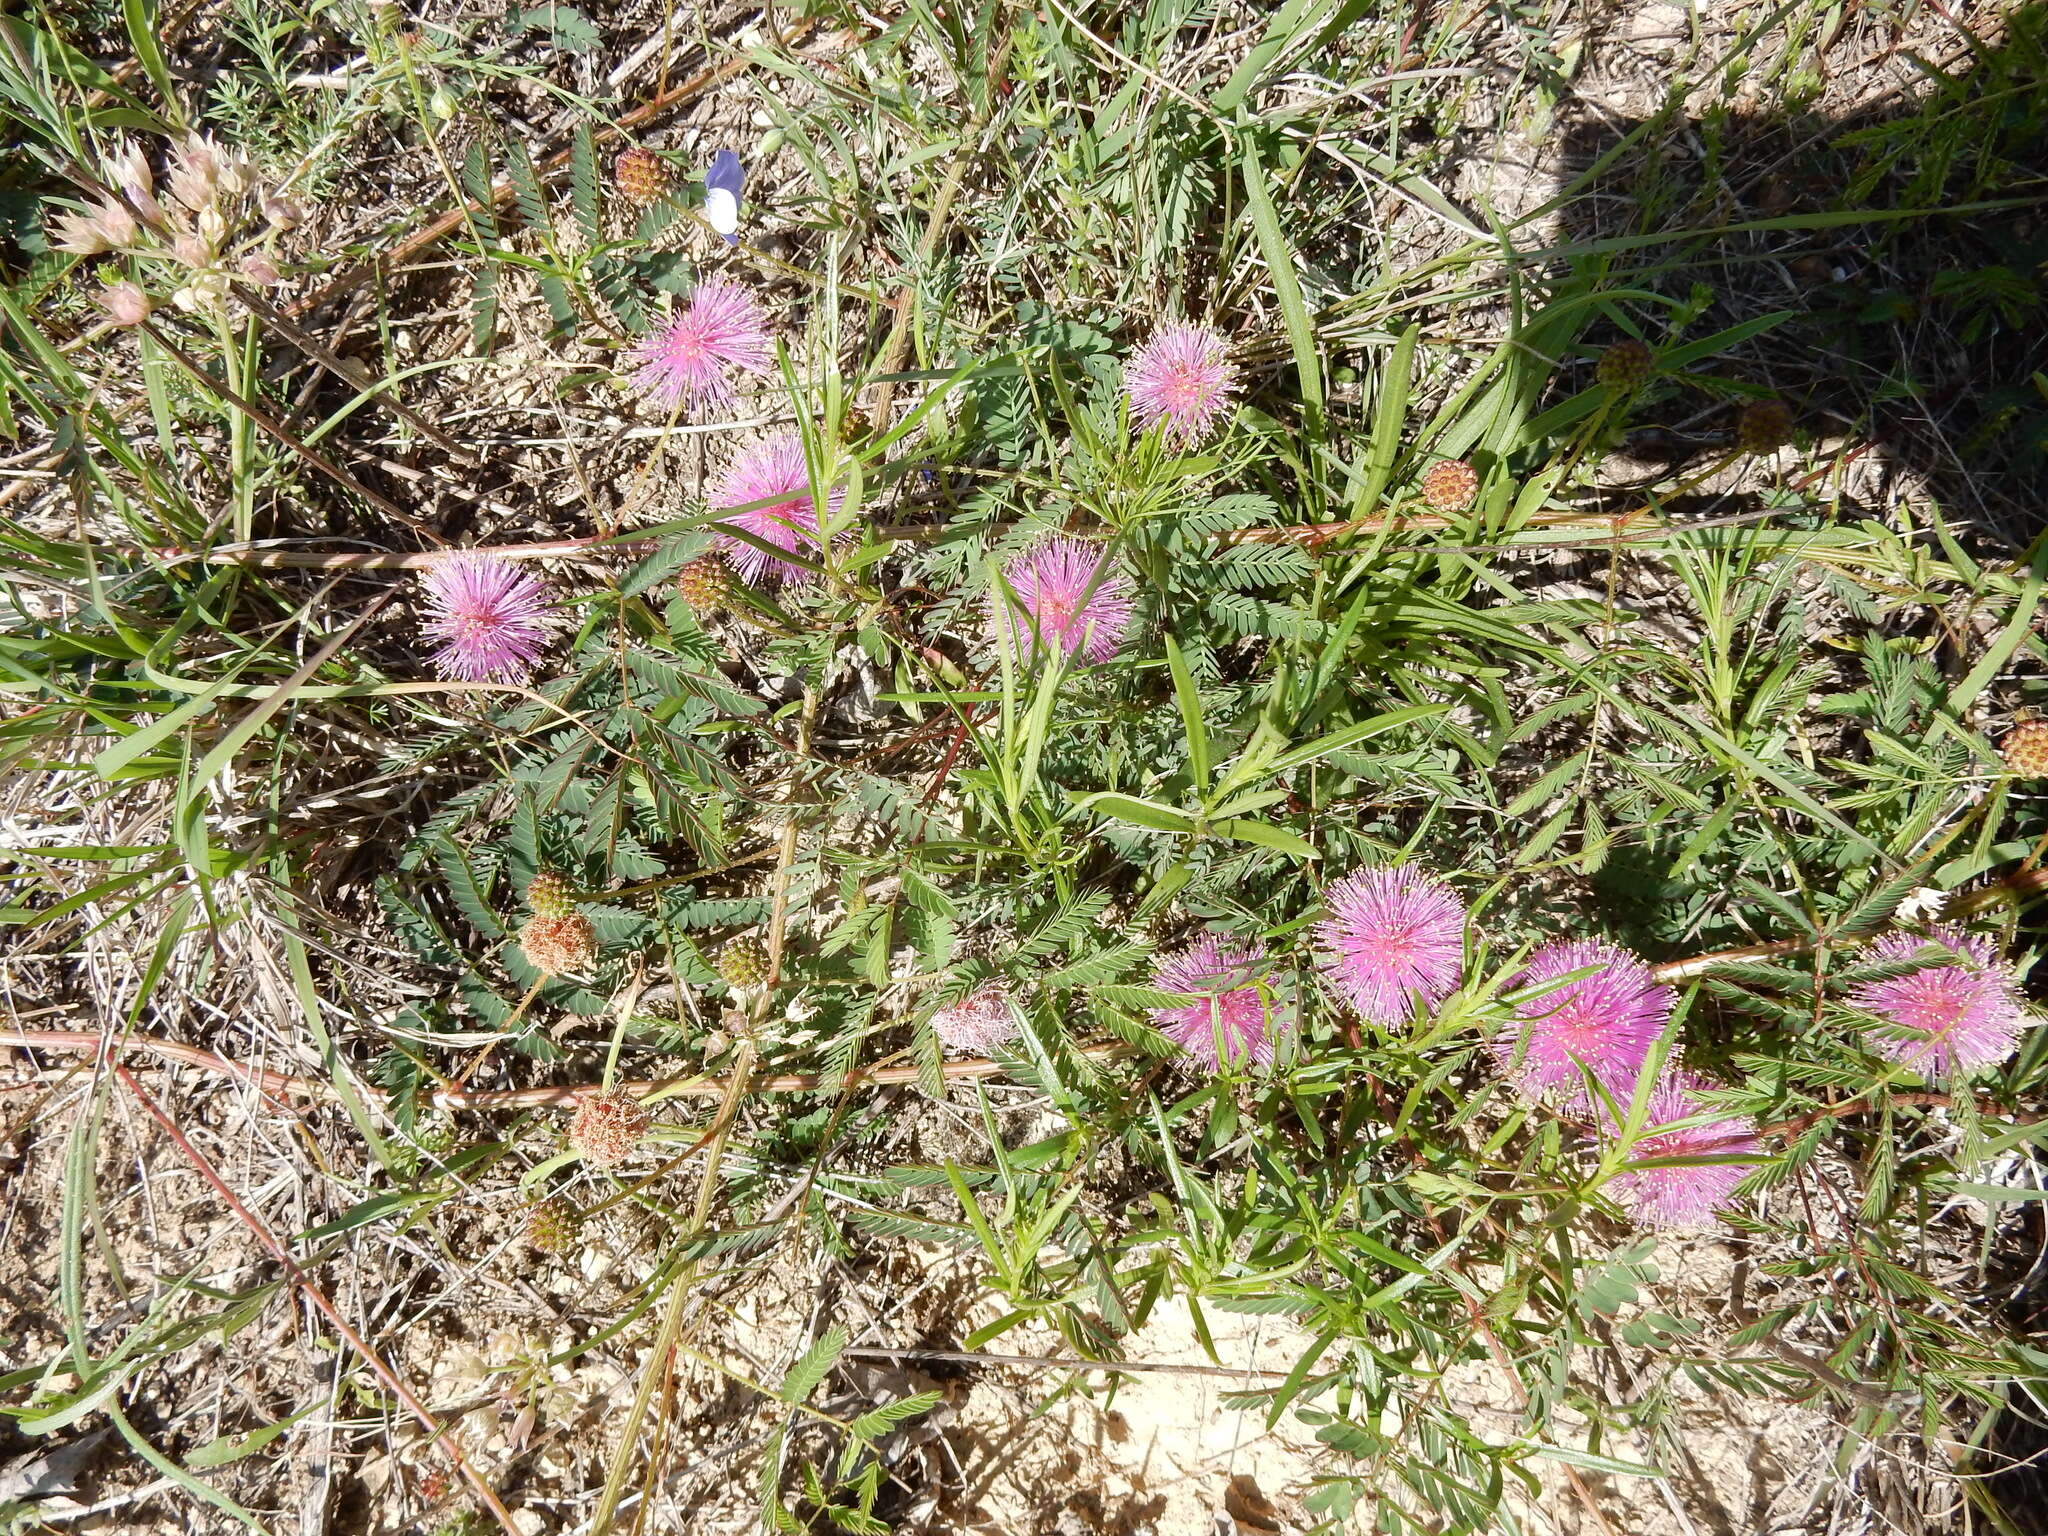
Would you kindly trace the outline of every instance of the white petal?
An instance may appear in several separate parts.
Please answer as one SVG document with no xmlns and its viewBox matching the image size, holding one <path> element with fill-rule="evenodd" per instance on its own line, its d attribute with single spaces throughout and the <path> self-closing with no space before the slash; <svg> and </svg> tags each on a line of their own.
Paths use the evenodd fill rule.
<svg viewBox="0 0 2048 1536">
<path fill-rule="evenodd" d="M 737 199 L 729 192 L 721 189 L 709 189 L 706 194 L 703 207 L 704 217 L 716 232 L 725 235 L 733 234 L 739 226 L 739 207 Z"/>
</svg>

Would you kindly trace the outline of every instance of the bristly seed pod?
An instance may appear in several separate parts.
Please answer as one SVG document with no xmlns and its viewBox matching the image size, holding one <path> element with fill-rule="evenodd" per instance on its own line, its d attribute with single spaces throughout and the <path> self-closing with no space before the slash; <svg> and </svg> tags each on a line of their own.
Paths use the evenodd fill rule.
<svg viewBox="0 0 2048 1536">
<path fill-rule="evenodd" d="M 721 556 L 714 553 L 691 561 L 681 567 L 676 576 L 677 593 L 693 611 L 699 613 L 717 612 L 729 606 L 734 583 L 730 568 Z"/>
<path fill-rule="evenodd" d="M 731 941 L 722 948 L 716 962 L 716 969 L 720 977 L 735 991 L 751 990 L 765 985 L 769 977 L 770 967 L 768 950 L 758 939 L 742 937 Z"/>
<path fill-rule="evenodd" d="M 1791 409 L 1781 400 L 1773 398 L 1754 401 L 1743 407 L 1736 426 L 1736 443 L 1739 450 L 1752 455 L 1768 454 L 1782 447 L 1791 440 L 1794 421 Z"/>
<path fill-rule="evenodd" d="M 1596 365 L 1596 382 L 1618 395 L 1632 394 L 1647 384 L 1655 369 L 1655 355 L 1647 344 L 1637 338 L 1627 337 L 1611 345 L 1603 352 Z"/>
<path fill-rule="evenodd" d="M 526 891 L 526 901 L 531 911 L 538 916 L 561 917 L 575 913 L 576 907 L 572 886 L 564 876 L 554 871 L 541 871 L 529 884 Z"/>
<path fill-rule="evenodd" d="M 586 1094 L 578 1101 L 568 1132 L 569 1145 L 592 1167 L 608 1170 L 619 1166 L 629 1159 L 637 1149 L 652 1117 L 630 1094 L 622 1090 Z"/>
<path fill-rule="evenodd" d="M 563 915 L 536 914 L 524 926 L 519 935 L 520 947 L 528 962 L 545 975 L 556 976 L 587 971 L 597 957 L 597 944 L 594 928 L 588 919 L 573 911 Z"/>
<path fill-rule="evenodd" d="M 1421 487 L 1422 500 L 1433 510 L 1444 513 L 1462 511 L 1470 508 L 1479 488 L 1479 475 L 1470 463 L 1460 458 L 1438 462 L 1425 474 Z"/>
<path fill-rule="evenodd" d="M 2016 776 L 2026 778 L 2048 777 L 2048 720 L 2035 719 L 2017 723 L 2001 741 L 2001 754 L 2008 769 Z"/>
<path fill-rule="evenodd" d="M 580 1237 L 583 1220 L 582 1212 L 561 1196 L 549 1196 L 528 1207 L 523 1233 L 528 1244 L 541 1253 L 556 1256 L 571 1252 Z"/>
<path fill-rule="evenodd" d="M 669 180 L 666 167 L 660 157 L 645 148 L 636 146 L 622 150 L 614 161 L 614 182 L 619 193 L 629 201 L 639 206 L 649 206 L 661 199 L 668 190 Z"/>
</svg>

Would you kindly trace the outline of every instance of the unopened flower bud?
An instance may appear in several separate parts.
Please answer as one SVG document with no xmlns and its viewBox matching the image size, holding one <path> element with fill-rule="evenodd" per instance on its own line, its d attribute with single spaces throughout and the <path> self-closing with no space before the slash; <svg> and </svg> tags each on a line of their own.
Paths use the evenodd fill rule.
<svg viewBox="0 0 2048 1536">
<path fill-rule="evenodd" d="M 174 237 L 170 247 L 172 256 L 182 264 L 196 270 L 203 269 L 210 264 L 212 253 L 207 243 L 194 233 L 184 232 Z"/>
<path fill-rule="evenodd" d="M 1433 465 L 1422 481 L 1421 492 L 1425 503 L 1437 512 L 1448 513 L 1470 509 L 1478 490 L 1479 480 L 1475 467 L 1463 459 L 1448 459 Z"/>
<path fill-rule="evenodd" d="M 583 1218 L 581 1213 L 565 1199 L 559 1196 L 550 1196 L 536 1203 L 528 1209 L 524 1226 L 524 1235 L 528 1243 L 539 1252 L 549 1255 L 562 1255 L 571 1251 L 580 1237 Z"/>
<path fill-rule="evenodd" d="M 148 296 L 140 287 L 131 282 L 120 282 L 108 285 L 99 296 L 99 301 L 114 325 L 128 327 L 140 325 L 150 314 L 151 306 Z"/>
<path fill-rule="evenodd" d="M 528 906 L 535 915 L 552 918 L 566 917 L 576 913 L 577 907 L 573 887 L 566 877 L 558 872 L 545 870 L 536 874 L 527 887 L 525 895 Z"/>
<path fill-rule="evenodd" d="M 719 953 L 715 967 L 721 979 L 736 991 L 751 991 L 767 984 L 771 968 L 768 950 L 760 941 L 751 937 L 741 937 L 728 942 Z"/>
<path fill-rule="evenodd" d="M 2028 720 L 2017 723 L 2001 742 L 2001 754 L 2009 770 L 2017 776 L 2028 778 L 2048 777 L 2048 720 Z"/>
<path fill-rule="evenodd" d="M 304 211 L 302 205 L 295 199 L 286 195 L 273 193 L 264 197 L 261 205 L 264 216 L 271 227 L 279 231 L 290 231 L 304 221 Z"/>
<path fill-rule="evenodd" d="M 1771 398 L 1751 402 L 1743 408 L 1739 415 L 1736 428 L 1736 444 L 1742 452 L 1759 456 L 1773 452 L 1791 441 L 1794 425 L 1793 412 L 1782 400 Z"/>
<path fill-rule="evenodd" d="M 197 229 L 200 236 L 210 247 L 218 248 L 225 239 L 228 231 L 227 219 L 216 206 L 208 206 L 197 216 Z"/>
<path fill-rule="evenodd" d="M 283 281 L 282 274 L 273 262 L 261 254 L 253 254 L 243 257 L 239 264 L 240 272 L 251 281 L 265 287 L 275 286 Z"/>
</svg>

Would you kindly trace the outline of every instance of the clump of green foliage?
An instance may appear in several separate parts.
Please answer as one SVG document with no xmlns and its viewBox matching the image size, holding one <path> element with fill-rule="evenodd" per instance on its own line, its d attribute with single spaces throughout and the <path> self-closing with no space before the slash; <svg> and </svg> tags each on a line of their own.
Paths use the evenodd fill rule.
<svg viewBox="0 0 2048 1536">
<path fill-rule="evenodd" d="M 1998 1417 L 2037 1399 L 2047 1357 L 1984 1299 L 2034 1159 L 2048 1036 L 1957 1073 L 1902 1062 L 1857 990 L 1932 962 L 1869 963 L 1868 941 L 1940 914 L 2018 973 L 2048 825 L 1986 731 L 2042 700 L 2041 556 L 1966 537 L 1934 508 L 1862 509 L 1827 474 L 1833 451 L 1761 360 L 1795 315 L 1725 312 L 1676 253 L 1621 234 L 1535 251 L 1478 228 L 1410 267 L 1358 239 L 1383 178 L 1455 229 L 1468 222 L 1415 165 L 1370 150 L 1345 98 L 1280 90 L 1294 72 L 1362 81 L 1400 53 L 1351 6 L 1295 0 L 1252 27 L 1247 49 L 1153 98 L 1194 12 L 1157 4 L 1088 28 L 1067 13 L 912 8 L 827 81 L 803 54 L 762 45 L 750 64 L 784 79 L 737 251 L 706 237 L 688 164 L 651 208 L 624 207 L 604 177 L 621 105 L 548 84 L 568 122 L 551 159 L 493 93 L 573 67 L 603 34 L 570 6 L 517 11 L 497 36 L 350 17 L 368 74 L 329 105 L 286 105 L 294 36 L 240 11 L 242 65 L 190 102 L 131 2 L 125 77 L 46 23 L 0 22 L 0 99 L 22 134 L 20 262 L 0 300 L 0 430 L 50 466 L 52 494 L 0 522 L 12 592 L 0 663 L 23 712 L 0 729 L 8 774 L 69 797 L 153 804 L 156 833 L 17 860 L 6 918 L 23 941 L 143 924 L 147 971 L 124 1029 L 148 1024 L 154 985 L 223 934 L 264 934 L 362 1164 L 349 1210 L 302 1235 L 303 1264 L 491 1189 L 583 1214 L 632 1202 L 656 1233 L 632 1306 L 562 1358 L 647 1333 L 655 1345 L 617 1430 L 595 1526 L 616 1516 L 693 1300 L 784 1246 L 871 1258 L 922 1242 L 974 1255 L 997 1314 L 948 1344 L 972 1353 L 1050 1329 L 1073 1360 L 1112 1363 L 1161 1309 L 1278 1316 L 1306 1343 L 1291 1371 L 1232 1400 L 1307 1424 L 1333 1454 L 1305 1501 L 1322 1530 L 1505 1531 L 1545 1468 L 1652 1478 L 1670 1432 L 1663 1390 L 1611 1393 L 1582 1362 L 1620 1348 L 1660 1382 L 1829 1400 L 1856 1437 L 1987 1440 Z M 747 408 L 798 433 L 810 484 L 807 580 L 745 583 L 706 564 L 733 535 L 685 477 L 686 451 L 730 459 L 746 436 L 637 405 L 649 434 L 591 445 L 586 474 L 631 486 L 567 527 L 495 490 L 436 527 L 414 517 L 367 422 L 472 483 L 490 466 L 413 398 L 435 370 L 324 358 L 287 301 L 348 282 L 401 236 L 321 250 L 274 217 L 259 236 L 287 291 L 177 299 L 139 249 L 89 258 L 159 301 L 147 326 L 104 326 L 83 268 L 35 233 L 102 187 L 120 134 L 161 152 L 206 123 L 257 155 L 271 184 L 314 201 L 346 177 L 321 145 L 384 140 L 426 151 L 453 207 L 440 305 L 463 359 L 558 357 L 554 408 L 628 410 L 630 353 L 715 273 L 767 296 L 779 349 Z M 283 1287 L 217 1294 L 183 1277 L 143 1322 L 89 1329 L 82 1283 L 102 1082 L 76 1124 L 60 1238 L 69 1360 L 22 1367 L 0 1409 L 33 1434 L 112 1408 L 126 1438 L 193 1496 L 247 1515 L 200 1474 L 234 1457 L 170 1459 L 118 1412 L 121 1393 L 208 1328 L 230 1336 Z M 816 1405 L 853 1337 L 835 1320 L 776 1385 L 746 1380 L 770 1418 L 754 1482 L 768 1529 L 885 1531 L 886 1441 L 938 1400 L 912 1392 L 843 1415 Z M 1548 995 L 1522 978 L 1540 945 L 1603 938 L 1653 962 L 1675 1020 L 1636 1079 L 1588 1079 L 1576 1103 L 1518 1093 L 1499 1050 Z M 1319 974 L 1331 881 L 1389 865 L 1431 870 L 1468 910 L 1459 978 L 1403 1024 L 1359 1017 Z M 1660 1067 L 1693 1073 L 1699 1117 L 1759 1131 L 1713 1232 L 1751 1257 L 1757 1278 L 1733 1319 L 1661 1292 L 1655 1238 L 1629 1226 L 1628 1182 L 1717 1166 L 1646 1142 Z M 465 545 L 548 545 L 558 625 L 533 676 L 459 688 L 435 675 L 413 568 Z M 361 913 L 404 952 L 405 1000 L 366 1026 L 319 895 L 337 845 L 307 803 L 356 776 L 423 787 L 377 837 Z M 1161 960 L 1207 932 L 1262 946 L 1261 1001 L 1286 1004 L 1277 1062 L 1206 1066 L 1162 1032 Z M 1108 660 L 996 642 L 1021 559 L 1059 535 L 1085 538 L 1135 606 Z M 1129 354 L 1174 314 L 1228 336 L 1242 397 L 1215 434 L 1180 442 L 1131 420 Z M 521 1092 L 624 1084 L 652 1111 L 702 1096 L 704 1125 L 657 1117 L 638 1150 L 597 1168 Z M 983 1128 L 972 1155 L 903 1161 L 869 1086 L 895 1069 Z M 1015 1005 L 1015 1035 L 962 1069 L 933 1017 L 994 982 Z M 1475 1362 L 1504 1372 L 1522 1416 L 1513 1436 L 1482 1433 L 1444 1383 Z M 1697 453 L 1617 495 L 1615 452 L 1661 430 L 1698 432 Z M 594 957 L 536 966 L 518 939 L 526 910 L 587 924 Z M 1395 126 L 1455 110 L 1425 75 L 1395 92 Z M 1435 317 L 1473 315 L 1492 341 L 1440 348 Z M 1784 448 L 1756 428 L 1759 401 L 1798 423 Z M 956 89 L 927 92 L 906 71 L 942 58 Z M 1649 344 L 1642 367 L 1599 363 L 1623 337 Z M 370 591 L 338 556 L 371 545 Z M 387 333 L 414 298 L 378 289 Z M 1887 219 L 1939 201 L 1916 181 Z"/>
</svg>

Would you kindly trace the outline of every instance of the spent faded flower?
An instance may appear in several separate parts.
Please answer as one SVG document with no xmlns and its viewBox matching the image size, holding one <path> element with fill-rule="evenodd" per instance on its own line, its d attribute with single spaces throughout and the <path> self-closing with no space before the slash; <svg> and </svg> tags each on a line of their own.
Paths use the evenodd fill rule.
<svg viewBox="0 0 2048 1536">
<path fill-rule="evenodd" d="M 1203 934 L 1179 951 L 1157 961 L 1151 982 L 1155 987 L 1194 999 L 1184 1005 L 1151 1010 L 1152 1019 L 1165 1035 L 1210 1069 L 1250 1060 L 1267 1065 L 1274 1060 L 1277 1037 L 1294 1027 L 1291 1012 L 1271 998 L 1270 963 L 1261 942 L 1233 943 L 1215 934 Z"/>
<path fill-rule="evenodd" d="M 1431 1007 L 1455 989 L 1462 979 L 1465 909 L 1446 885 L 1412 867 L 1360 870 L 1325 888 L 1323 900 L 1329 915 L 1315 923 L 1321 969 L 1328 984 L 1366 1020 L 1385 1026 L 1403 1023 L 1412 1015 L 1417 994 Z"/>
<path fill-rule="evenodd" d="M 637 1150 L 651 1120 L 651 1114 L 625 1089 L 586 1093 L 579 1098 L 568 1131 L 569 1144 L 588 1163 L 599 1169 L 614 1169 L 628 1160 Z"/>
<path fill-rule="evenodd" d="M 54 245 L 58 249 L 84 256 L 89 256 L 131 248 L 138 240 L 139 228 L 134 216 L 117 201 L 101 201 L 87 214 L 61 214 L 56 220 Z"/>
<path fill-rule="evenodd" d="M 1180 321 L 1163 324 L 1125 366 L 1125 383 L 1132 415 L 1143 429 L 1163 423 L 1163 435 L 1170 442 L 1184 447 L 1206 438 L 1229 413 L 1238 378 L 1222 335 L 1207 327 Z"/>
<path fill-rule="evenodd" d="M 521 679 L 528 675 L 545 641 L 544 617 L 551 605 L 545 583 L 502 557 L 465 552 L 438 563 L 422 577 L 428 600 L 427 632 L 442 642 L 435 658 L 445 676 L 466 681 Z"/>
<path fill-rule="evenodd" d="M 1516 1021 L 1492 1046 L 1501 1064 L 1531 1098 L 1556 1089 L 1575 1102 L 1585 1098 L 1581 1066 L 1621 1099 L 1628 1099 L 1651 1047 L 1669 1025 L 1675 1000 L 1671 990 L 1656 981 L 1640 957 L 1603 940 L 1556 941 L 1538 949 L 1512 983 L 1517 987 L 1539 986 L 1586 971 L 1516 1005 Z"/>
<path fill-rule="evenodd" d="M 963 1054 L 985 1055 L 1017 1038 L 1019 1026 L 1009 991 L 1000 981 L 988 981 L 962 999 L 936 1009 L 931 1018 L 932 1025 L 944 1047 Z"/>
<path fill-rule="evenodd" d="M 726 405 L 736 396 L 732 376 L 735 369 L 762 375 L 769 371 L 770 352 L 764 312 L 750 293 L 736 283 L 717 278 L 700 284 L 681 313 L 634 346 L 632 385 L 666 408 Z"/>
<path fill-rule="evenodd" d="M 149 220 L 161 223 L 164 218 L 164 211 L 154 195 L 154 181 L 146 154 L 138 144 L 125 139 L 118 142 L 115 149 L 105 160 L 104 176 L 108 183 L 119 191 L 125 201 Z"/>
<path fill-rule="evenodd" d="M 107 285 L 99 296 L 99 301 L 114 325 L 128 327 L 139 325 L 148 318 L 152 308 L 149 297 L 139 286 L 131 282 L 118 282 Z"/>
<path fill-rule="evenodd" d="M 1104 552 L 1083 540 L 1054 535 L 1005 565 L 999 582 L 990 595 L 991 625 L 998 642 L 1019 646 L 1027 655 L 1036 652 L 1041 643 L 1094 664 L 1106 661 L 1116 653 L 1132 623 L 1135 608 L 1131 579 L 1107 563 Z"/>
<path fill-rule="evenodd" d="M 1949 925 L 1934 925 L 1925 936 L 1895 933 L 1876 940 L 1865 953 L 1870 961 L 1882 964 L 1906 962 L 1932 944 L 1954 952 L 1903 974 L 1859 984 L 1849 993 L 1852 1004 L 1909 1034 L 1871 1038 L 1873 1048 L 1932 1077 L 1996 1065 L 2012 1052 L 2028 1018 L 2017 980 L 1990 941 Z"/>
<path fill-rule="evenodd" d="M 1754 1165 L 1740 1162 L 1701 1162 L 1651 1168 L 1626 1168 L 1611 1181 L 1609 1191 L 1639 1225 L 1678 1227 L 1705 1225 L 1733 1200 L 1733 1192 Z M 1727 1157 L 1758 1154 L 1761 1147 L 1754 1122 L 1745 1117 L 1730 1117 L 1667 1132 L 1658 1129 L 1702 1113 L 1697 1095 L 1714 1085 L 1689 1073 L 1670 1071 L 1650 1093 L 1645 1132 L 1630 1145 L 1631 1162 L 1670 1158 Z"/>
<path fill-rule="evenodd" d="M 803 441 L 796 433 L 782 433 L 741 451 L 724 470 L 711 498 L 713 507 L 732 512 L 719 522 L 790 553 L 813 553 L 823 549 Z M 744 582 L 757 583 L 770 580 L 799 581 L 810 579 L 815 573 L 791 561 L 781 559 L 749 542 L 727 535 L 720 538 L 725 559 Z M 845 489 L 835 488 L 828 498 L 828 517 L 837 515 L 844 503 Z"/>
</svg>

